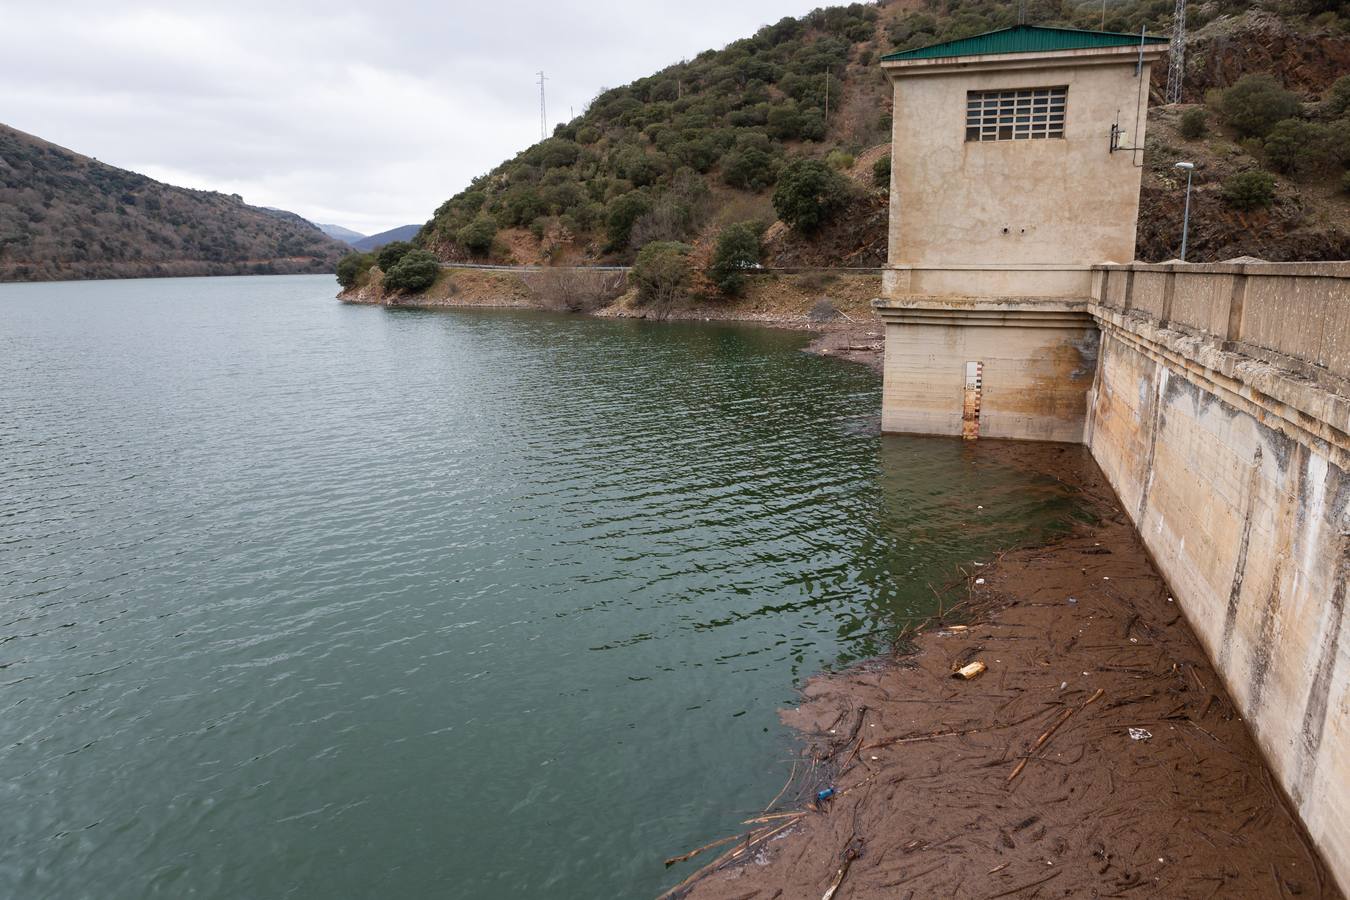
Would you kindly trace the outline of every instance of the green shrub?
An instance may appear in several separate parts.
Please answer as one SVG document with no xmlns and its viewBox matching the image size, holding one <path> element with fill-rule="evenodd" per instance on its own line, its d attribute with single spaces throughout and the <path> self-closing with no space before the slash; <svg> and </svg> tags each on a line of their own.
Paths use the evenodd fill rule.
<svg viewBox="0 0 1350 900">
<path fill-rule="evenodd" d="M 836 148 L 828 153 L 826 157 L 826 163 L 832 168 L 839 171 L 843 171 L 849 169 L 854 165 L 855 157 L 851 154 L 841 149 Z"/>
<path fill-rule="evenodd" d="M 1195 140 L 1204 136 L 1208 131 L 1207 116 L 1203 108 L 1196 107 L 1186 110 L 1180 117 L 1178 130 L 1182 138 L 1189 140 Z"/>
<path fill-rule="evenodd" d="M 496 222 L 490 216 L 480 215 L 457 232 L 456 237 L 457 242 L 474 255 L 485 255 L 491 250 L 497 231 Z"/>
<path fill-rule="evenodd" d="M 1344 158 L 1345 129 L 1296 119 L 1288 119 L 1276 124 L 1267 135 L 1263 145 L 1264 154 L 1271 166 L 1279 172 L 1298 176 L 1331 170 Z"/>
<path fill-rule="evenodd" d="M 1342 76 L 1336 80 L 1326 94 L 1322 102 L 1322 108 L 1325 114 L 1332 118 L 1341 118 L 1350 113 L 1350 74 Z"/>
<path fill-rule="evenodd" d="M 737 294 L 743 286 L 746 271 L 754 268 L 759 264 L 761 250 L 759 234 L 751 223 L 738 223 L 726 227 L 719 234 L 707 274 L 724 294 Z"/>
<path fill-rule="evenodd" d="M 411 249 L 406 252 L 391 268 L 385 271 L 384 285 L 391 290 L 408 293 L 419 293 L 427 289 L 435 281 L 440 269 L 439 260 L 435 255 L 425 250 Z"/>
<path fill-rule="evenodd" d="M 650 211 L 651 205 L 645 194 L 638 191 L 632 191 L 616 197 L 609 205 L 606 214 L 606 226 L 608 242 L 611 249 L 619 250 L 628 246 L 633 226 L 637 219 Z"/>
<path fill-rule="evenodd" d="M 1277 122 L 1298 115 L 1300 107 L 1297 95 L 1285 89 L 1273 76 L 1266 74 L 1250 74 L 1244 76 L 1233 85 L 1219 94 L 1218 109 L 1223 119 L 1243 136 L 1265 136 Z"/>
<path fill-rule="evenodd" d="M 352 252 L 343 256 L 339 261 L 336 268 L 336 275 L 338 282 L 344 289 L 354 286 L 360 279 L 375 263 L 375 255 L 371 253 Z"/>
<path fill-rule="evenodd" d="M 580 147 L 572 141 L 559 137 L 552 137 L 532 146 L 521 154 L 521 160 L 529 165 L 545 169 L 549 169 L 570 166 L 576 162 L 580 154 Z"/>
<path fill-rule="evenodd" d="M 845 177 L 821 161 L 807 158 L 797 158 L 788 164 L 780 175 L 772 199 L 777 216 L 792 228 L 805 232 L 813 231 L 846 205 L 850 197 L 850 185 Z"/>
<path fill-rule="evenodd" d="M 734 149 L 722 158 L 722 177 L 724 182 L 733 187 L 757 192 L 773 184 L 777 177 L 778 164 L 772 155 L 765 151 L 752 147 Z"/>
<path fill-rule="evenodd" d="M 414 245 L 406 241 L 394 241 L 380 248 L 377 252 L 377 261 L 380 269 L 387 274 L 402 258 L 406 254 L 414 249 Z"/>
<path fill-rule="evenodd" d="M 879 187 L 889 187 L 890 181 L 892 160 L 889 154 L 880 158 L 873 164 L 872 171 L 874 183 Z"/>
<path fill-rule="evenodd" d="M 825 125 L 821 109 L 814 107 L 801 107 L 791 100 L 769 109 L 766 120 L 766 130 L 771 137 L 782 141 L 801 140 L 820 140 L 825 135 Z"/>
<path fill-rule="evenodd" d="M 689 284 L 692 274 L 688 258 L 691 248 L 683 243 L 664 241 L 649 243 L 639 252 L 629 277 L 637 289 L 638 300 L 643 304 L 655 307 L 662 312 L 667 311 L 672 304 L 683 296 Z"/>
<path fill-rule="evenodd" d="M 1275 178 L 1269 173 L 1259 170 L 1237 173 L 1225 180 L 1222 190 L 1222 197 L 1227 204 L 1236 209 L 1246 211 L 1269 206 L 1273 202 L 1275 194 Z"/>
<path fill-rule="evenodd" d="M 498 209 L 500 223 L 510 227 L 526 227 L 538 217 L 547 213 L 547 205 L 540 193 L 532 184 L 512 185 L 502 196 Z"/>
</svg>

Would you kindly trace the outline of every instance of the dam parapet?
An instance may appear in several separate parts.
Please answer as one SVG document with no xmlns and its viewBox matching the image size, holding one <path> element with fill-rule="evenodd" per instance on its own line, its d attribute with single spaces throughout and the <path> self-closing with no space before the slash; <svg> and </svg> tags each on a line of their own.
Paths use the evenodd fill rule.
<svg viewBox="0 0 1350 900">
<path fill-rule="evenodd" d="M 1090 311 L 1102 331 L 1097 372 L 1084 437 L 1254 733 L 1272 770 L 1341 883 L 1350 883 L 1350 635 L 1344 627 L 1350 565 L 1350 263 L 1242 263 L 1103 266 L 1096 269 Z"/>
<path fill-rule="evenodd" d="M 1102 265 L 1094 267 L 1087 298 L 897 297 L 873 303 L 886 324 L 883 403 L 884 431 L 1087 443 L 1261 747 L 1277 780 L 1342 884 L 1350 883 L 1350 634 L 1345 627 L 1347 582 L 1350 578 L 1350 263 L 1270 263 L 1241 260 L 1227 263 Z"/>
</svg>

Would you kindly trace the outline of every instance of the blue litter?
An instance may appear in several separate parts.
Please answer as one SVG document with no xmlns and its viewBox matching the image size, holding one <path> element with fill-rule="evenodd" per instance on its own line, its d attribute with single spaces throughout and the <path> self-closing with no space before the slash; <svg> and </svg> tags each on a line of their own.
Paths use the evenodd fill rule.
<svg viewBox="0 0 1350 900">
<path fill-rule="evenodd" d="M 822 802 L 831 798 L 835 793 L 835 788 L 827 788 L 818 792 L 816 796 L 817 802 Z"/>
</svg>

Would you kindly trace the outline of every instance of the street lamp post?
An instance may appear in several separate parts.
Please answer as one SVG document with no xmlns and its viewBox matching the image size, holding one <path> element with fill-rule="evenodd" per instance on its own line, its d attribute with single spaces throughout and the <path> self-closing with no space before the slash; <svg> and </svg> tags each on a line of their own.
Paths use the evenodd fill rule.
<svg viewBox="0 0 1350 900">
<path fill-rule="evenodd" d="M 1185 199 L 1183 223 L 1183 230 L 1180 259 L 1183 263 L 1186 259 L 1187 253 L 1190 202 L 1192 178 L 1194 162 L 1176 162 L 1174 168 L 1185 171 L 1187 175 L 1187 181 Z"/>
</svg>

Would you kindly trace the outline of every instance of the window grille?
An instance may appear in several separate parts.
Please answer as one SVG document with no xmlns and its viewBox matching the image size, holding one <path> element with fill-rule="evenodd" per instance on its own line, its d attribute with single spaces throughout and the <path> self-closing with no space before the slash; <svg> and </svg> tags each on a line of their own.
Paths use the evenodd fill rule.
<svg viewBox="0 0 1350 900">
<path fill-rule="evenodd" d="M 1067 86 L 993 91 L 969 91 L 967 98 L 966 141 L 992 141 L 1063 138 L 1067 92 Z"/>
</svg>

